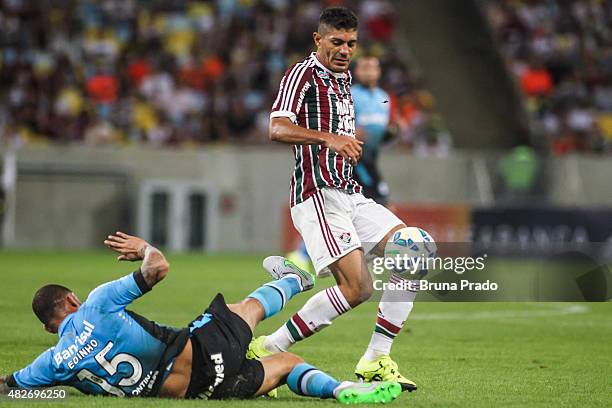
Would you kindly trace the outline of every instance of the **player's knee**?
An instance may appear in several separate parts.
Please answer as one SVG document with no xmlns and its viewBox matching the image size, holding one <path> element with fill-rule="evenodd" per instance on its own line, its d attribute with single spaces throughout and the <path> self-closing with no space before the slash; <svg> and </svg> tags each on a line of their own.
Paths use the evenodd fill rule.
<svg viewBox="0 0 612 408">
<path fill-rule="evenodd" d="M 369 284 L 364 285 L 360 288 L 359 297 L 358 299 L 360 304 L 366 301 L 371 297 L 373 292 L 373 288 L 371 280 L 367 283 Z"/>
<path fill-rule="evenodd" d="M 286 368 L 287 372 L 291 371 L 293 368 L 299 364 L 304 363 L 304 360 L 300 357 L 292 353 L 288 352 L 284 352 L 280 353 L 281 357 L 280 357 L 282 360 Z"/>
<path fill-rule="evenodd" d="M 346 300 L 351 307 L 355 307 L 369 299 L 371 297 L 373 290 L 371 279 L 367 279 L 361 280 L 357 282 L 351 282 L 344 285 L 339 286 Z"/>
</svg>

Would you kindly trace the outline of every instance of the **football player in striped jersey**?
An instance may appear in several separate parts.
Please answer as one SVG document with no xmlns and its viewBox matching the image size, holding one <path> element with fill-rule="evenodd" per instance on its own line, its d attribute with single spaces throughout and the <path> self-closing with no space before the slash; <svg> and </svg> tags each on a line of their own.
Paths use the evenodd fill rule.
<svg viewBox="0 0 612 408">
<path fill-rule="evenodd" d="M 271 140 L 291 145 L 296 162 L 290 185 L 290 205 L 293 224 L 301 235 L 318 276 L 333 275 L 337 284 L 312 296 L 301 309 L 274 333 L 255 339 L 250 346 L 249 355 L 259 357 L 288 350 L 292 345 L 316 333 L 331 324 L 333 320 L 367 300 L 372 295 L 373 283 L 365 259 L 368 253 L 383 257 L 386 243 L 395 232 L 405 227 L 404 223 L 388 209 L 363 195 L 362 188 L 353 176 L 354 167 L 360 159 L 363 142 L 356 138 L 355 113 L 351 91 L 352 80 L 349 65 L 357 46 L 358 18 L 345 7 L 329 7 L 322 12 L 317 31 L 312 34 L 316 51 L 289 68 L 282 79 L 276 99 L 271 107 L 269 136 Z M 400 382 L 404 390 L 412 391 L 416 389 L 415 383 L 400 374 L 397 365 L 390 357 L 391 346 L 411 311 L 415 293 L 409 291 L 385 292 L 380 303 L 376 326 L 369 346 L 355 371 L 362 380 L 369 381 L 380 379 Z M 402 280 L 400 276 L 392 275 L 391 280 Z"/>
</svg>

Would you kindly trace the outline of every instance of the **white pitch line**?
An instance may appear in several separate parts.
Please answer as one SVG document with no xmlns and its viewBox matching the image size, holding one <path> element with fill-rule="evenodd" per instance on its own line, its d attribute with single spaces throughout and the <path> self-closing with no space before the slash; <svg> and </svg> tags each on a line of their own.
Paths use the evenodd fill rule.
<svg viewBox="0 0 612 408">
<path fill-rule="evenodd" d="M 500 311 L 478 312 L 472 313 L 468 312 L 462 313 L 449 313 L 445 312 L 437 313 L 414 313 L 410 316 L 409 320 L 481 320 L 505 318 L 522 318 L 543 317 L 585 313 L 590 310 L 587 306 L 581 305 L 569 305 L 560 307 L 554 309 L 540 310 L 510 311 Z"/>
<path fill-rule="evenodd" d="M 510 319 L 523 319 L 578 314 L 586 313 L 591 309 L 587 306 L 578 304 L 567 305 L 549 304 L 543 303 L 537 306 L 540 308 L 529 310 L 506 310 L 486 311 L 472 312 L 468 311 L 456 312 L 444 312 L 422 313 L 418 311 L 419 302 L 415 302 L 415 308 L 408 319 L 409 321 L 420 320 L 424 321 L 449 320 L 497 320 L 505 318 Z M 360 320 L 364 318 L 364 313 L 349 313 L 344 315 L 342 320 Z"/>
</svg>

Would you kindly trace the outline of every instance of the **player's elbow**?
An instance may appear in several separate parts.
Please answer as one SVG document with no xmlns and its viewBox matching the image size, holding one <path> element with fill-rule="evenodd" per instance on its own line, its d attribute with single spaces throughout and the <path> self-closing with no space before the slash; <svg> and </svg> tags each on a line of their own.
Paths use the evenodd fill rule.
<svg viewBox="0 0 612 408">
<path fill-rule="evenodd" d="M 269 131 L 269 139 L 272 141 L 283 142 L 284 138 L 287 133 L 288 126 L 287 125 L 288 119 L 284 118 L 274 118 L 270 120 Z"/>
<path fill-rule="evenodd" d="M 280 139 L 280 130 L 278 125 L 277 123 L 276 125 L 274 121 L 271 121 L 269 128 L 268 136 L 270 141 L 279 141 Z"/>
<path fill-rule="evenodd" d="M 161 263 L 160 268 L 160 270 L 164 275 L 168 273 L 169 272 L 170 264 L 165 260 Z"/>
</svg>

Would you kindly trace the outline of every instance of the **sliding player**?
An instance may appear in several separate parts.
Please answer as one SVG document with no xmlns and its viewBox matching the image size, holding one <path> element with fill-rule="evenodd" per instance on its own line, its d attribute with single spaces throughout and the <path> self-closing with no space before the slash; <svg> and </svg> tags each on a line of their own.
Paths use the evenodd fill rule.
<svg viewBox="0 0 612 408">
<path fill-rule="evenodd" d="M 245 354 L 255 326 L 262 320 L 278 313 L 292 296 L 312 288 L 315 278 L 280 257 L 267 257 L 263 264 L 277 279 L 260 287 L 239 304 L 226 304 L 222 295 L 218 294 L 204 313 L 191 322 L 187 328 L 177 329 L 161 326 L 125 308 L 167 276 L 169 266 L 161 252 L 139 238 L 119 232 L 108 237 L 104 244 L 120 254 L 118 260 L 143 261 L 139 270 L 120 279 L 101 285 L 92 291 L 82 304 L 74 293 L 61 285 L 46 285 L 37 292 L 33 300 L 33 310 L 48 332 L 59 334 L 59 343 L 44 352 L 30 365 L 0 380 L 0 391 L 6 393 L 10 387 L 32 388 L 60 385 L 70 385 L 87 394 L 130 396 L 217 399 L 255 397 L 285 383 L 296 394 L 324 398 L 334 398 L 343 403 L 390 402 L 401 393 L 401 385 L 391 382 L 381 382 L 367 386 L 350 382 L 339 382 L 290 353 L 282 353 L 259 360 L 247 360 Z"/>
</svg>

